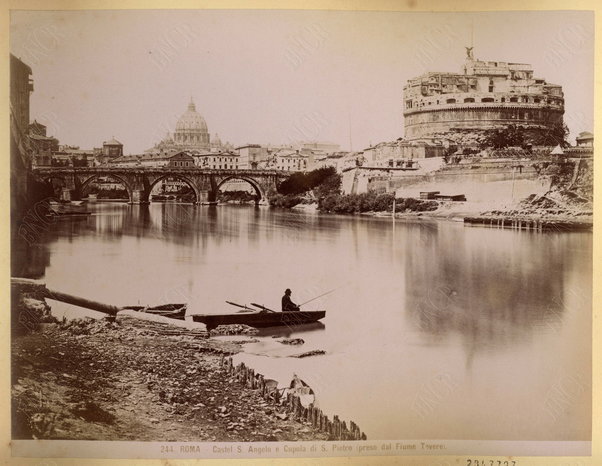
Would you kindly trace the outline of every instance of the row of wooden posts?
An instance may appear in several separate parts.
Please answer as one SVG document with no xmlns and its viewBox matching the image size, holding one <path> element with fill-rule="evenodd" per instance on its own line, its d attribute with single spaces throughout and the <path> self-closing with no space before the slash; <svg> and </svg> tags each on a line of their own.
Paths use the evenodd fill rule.
<svg viewBox="0 0 602 466">
<path fill-rule="evenodd" d="M 592 228 L 592 225 L 586 222 L 570 221 L 556 221 L 533 219 L 534 220 L 502 217 L 465 217 L 463 223 L 474 224 L 478 224 L 492 227 L 530 230 L 534 231 L 555 230 L 587 230 Z"/>
<path fill-rule="evenodd" d="M 312 426 L 320 431 L 328 433 L 331 440 L 366 440 L 366 436 L 355 423 L 351 421 L 348 427 L 345 421 L 341 421 L 337 415 L 330 419 L 318 408 L 313 403 L 308 407 L 303 406 L 298 395 L 289 392 L 284 400 L 282 392 L 276 386 L 266 383 L 264 376 L 247 367 L 242 362 L 235 367 L 231 357 L 222 356 L 222 367 L 240 383 L 254 390 L 259 390 L 264 400 L 283 407 L 298 421 L 311 423 Z"/>
</svg>

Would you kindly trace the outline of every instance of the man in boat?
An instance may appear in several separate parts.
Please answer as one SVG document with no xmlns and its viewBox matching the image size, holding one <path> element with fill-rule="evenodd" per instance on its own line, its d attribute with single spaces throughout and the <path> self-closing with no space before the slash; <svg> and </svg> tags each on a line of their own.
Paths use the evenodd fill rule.
<svg viewBox="0 0 602 466">
<path fill-rule="evenodd" d="M 282 312 L 300 311 L 300 306 L 297 305 L 293 302 L 292 301 L 290 297 L 292 293 L 290 289 L 286 289 L 281 301 L 282 305 Z"/>
</svg>

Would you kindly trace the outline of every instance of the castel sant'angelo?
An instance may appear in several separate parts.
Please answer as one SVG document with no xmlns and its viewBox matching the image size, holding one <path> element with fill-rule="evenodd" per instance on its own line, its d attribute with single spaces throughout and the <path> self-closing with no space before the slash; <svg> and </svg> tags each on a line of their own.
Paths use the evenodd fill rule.
<svg viewBox="0 0 602 466">
<path fill-rule="evenodd" d="M 563 124 L 564 102 L 562 86 L 548 83 L 543 78 L 534 78 L 532 66 L 527 64 L 477 60 L 473 56 L 472 47 L 467 47 L 467 58 L 462 73 L 428 72 L 418 77 L 408 80 L 404 88 L 403 107 L 405 139 L 410 140 L 444 137 L 461 144 L 469 144 L 478 140 L 486 129 L 506 127 L 510 125 L 522 126 L 531 140 L 535 141 L 556 126 Z"/>
</svg>

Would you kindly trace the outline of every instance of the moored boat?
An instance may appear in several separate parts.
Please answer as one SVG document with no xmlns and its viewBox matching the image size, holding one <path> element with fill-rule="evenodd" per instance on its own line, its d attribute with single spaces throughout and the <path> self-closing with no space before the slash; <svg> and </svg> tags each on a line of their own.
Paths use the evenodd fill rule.
<svg viewBox="0 0 602 466">
<path fill-rule="evenodd" d="M 186 315 L 187 305 L 185 304 L 163 304 L 165 305 L 153 306 L 127 306 L 122 309 L 135 310 L 133 311 L 142 312 L 176 319 L 180 320 L 184 320 Z"/>
<path fill-rule="evenodd" d="M 233 313 L 215 314 L 192 314 L 193 321 L 204 323 L 209 331 L 220 325 L 242 324 L 257 328 L 277 326 L 287 326 L 303 324 L 315 322 L 325 317 L 326 310 L 306 311 L 282 312 L 277 312 L 263 310 L 259 311 L 253 311 Z"/>
</svg>

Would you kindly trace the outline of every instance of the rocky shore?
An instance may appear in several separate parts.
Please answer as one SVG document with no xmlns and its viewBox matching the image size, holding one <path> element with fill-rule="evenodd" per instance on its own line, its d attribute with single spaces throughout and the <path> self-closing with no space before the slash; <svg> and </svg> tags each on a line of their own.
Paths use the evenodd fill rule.
<svg viewBox="0 0 602 466">
<path fill-rule="evenodd" d="M 179 328 L 166 323 L 142 320 L 119 314 L 114 321 L 89 319 L 60 322 L 38 321 L 33 329 L 31 324 L 22 331 L 12 333 L 12 379 L 13 439 L 125 440 L 136 441 L 263 441 L 328 440 L 332 435 L 319 429 L 308 419 L 293 416 L 287 408 L 285 398 L 280 405 L 268 402 L 258 389 L 241 384 L 236 373 L 224 365 L 224 358 L 240 351 L 240 342 L 209 339 L 204 331 Z M 263 380 L 263 386 L 274 386 L 276 381 Z M 34 298 L 29 297 L 26 305 L 32 305 Z"/>
</svg>

